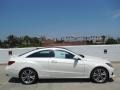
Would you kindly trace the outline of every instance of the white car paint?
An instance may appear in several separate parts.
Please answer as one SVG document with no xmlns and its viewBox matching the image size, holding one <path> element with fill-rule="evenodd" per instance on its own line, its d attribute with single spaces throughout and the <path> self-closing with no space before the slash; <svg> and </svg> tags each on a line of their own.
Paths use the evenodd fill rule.
<svg viewBox="0 0 120 90">
<path fill-rule="evenodd" d="M 25 68 L 29 67 L 33 69 L 38 73 L 38 77 L 41 78 L 90 78 L 90 75 L 93 69 L 97 67 L 103 67 L 107 69 L 109 73 L 109 77 L 111 78 L 115 75 L 112 74 L 114 70 L 113 67 L 108 66 L 106 63 L 112 64 L 108 61 L 103 59 L 90 56 L 85 56 L 84 58 L 78 55 L 71 51 L 61 48 L 42 48 L 44 49 L 40 49 L 34 50 L 23 55 L 14 57 L 11 57 L 9 61 L 14 61 L 16 62 L 11 65 L 8 65 L 6 68 L 6 73 L 7 75 L 13 77 L 17 77 L 18 79 L 20 71 Z M 43 58 L 30 58 L 26 57 L 34 53 L 39 51 L 43 51 L 44 50 L 51 50 L 55 51 L 56 50 L 60 50 L 68 52 L 74 55 L 76 56 L 74 57 L 79 57 L 80 59 L 81 60 L 67 59 L 53 57 Z"/>
</svg>

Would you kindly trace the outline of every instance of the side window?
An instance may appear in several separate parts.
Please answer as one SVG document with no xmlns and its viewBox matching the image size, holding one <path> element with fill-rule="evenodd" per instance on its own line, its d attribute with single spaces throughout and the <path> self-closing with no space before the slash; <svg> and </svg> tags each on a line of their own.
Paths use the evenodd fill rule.
<svg viewBox="0 0 120 90">
<path fill-rule="evenodd" d="M 73 59 L 74 55 L 68 52 L 60 50 L 53 51 L 55 52 L 55 58 L 59 58 L 68 59 Z"/>
<path fill-rule="evenodd" d="M 36 52 L 28 56 L 28 57 L 32 57 L 30 58 L 35 57 L 44 57 L 42 58 L 49 57 L 54 57 L 54 52 L 51 50 L 44 50 L 42 51 Z"/>
</svg>

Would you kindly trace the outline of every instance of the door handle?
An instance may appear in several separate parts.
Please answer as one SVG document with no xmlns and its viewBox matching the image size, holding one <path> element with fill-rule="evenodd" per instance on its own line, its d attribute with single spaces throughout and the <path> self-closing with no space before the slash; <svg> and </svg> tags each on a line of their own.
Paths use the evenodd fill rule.
<svg viewBox="0 0 120 90">
<path fill-rule="evenodd" d="M 59 63 L 57 61 L 53 60 L 50 62 L 55 63 Z"/>
</svg>

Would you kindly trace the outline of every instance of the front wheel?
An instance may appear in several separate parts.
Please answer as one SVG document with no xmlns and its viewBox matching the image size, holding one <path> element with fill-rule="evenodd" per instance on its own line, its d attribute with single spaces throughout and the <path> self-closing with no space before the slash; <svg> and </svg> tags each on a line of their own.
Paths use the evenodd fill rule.
<svg viewBox="0 0 120 90">
<path fill-rule="evenodd" d="M 23 84 L 27 84 L 27 85 L 35 83 L 38 78 L 36 71 L 30 68 L 25 68 L 27 69 L 23 69 L 20 73 L 19 77 L 21 81 Z"/>
<path fill-rule="evenodd" d="M 92 81 L 98 83 L 103 83 L 107 81 L 109 77 L 109 73 L 108 72 L 105 68 L 99 67 L 100 68 L 96 68 L 92 71 L 91 76 Z"/>
</svg>

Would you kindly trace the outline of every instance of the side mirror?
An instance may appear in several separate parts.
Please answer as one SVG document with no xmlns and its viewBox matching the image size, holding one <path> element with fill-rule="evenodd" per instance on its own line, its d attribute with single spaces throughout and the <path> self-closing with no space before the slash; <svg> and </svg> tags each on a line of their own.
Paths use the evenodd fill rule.
<svg viewBox="0 0 120 90">
<path fill-rule="evenodd" d="M 73 59 L 76 60 L 81 60 L 78 56 L 74 56 Z"/>
</svg>

